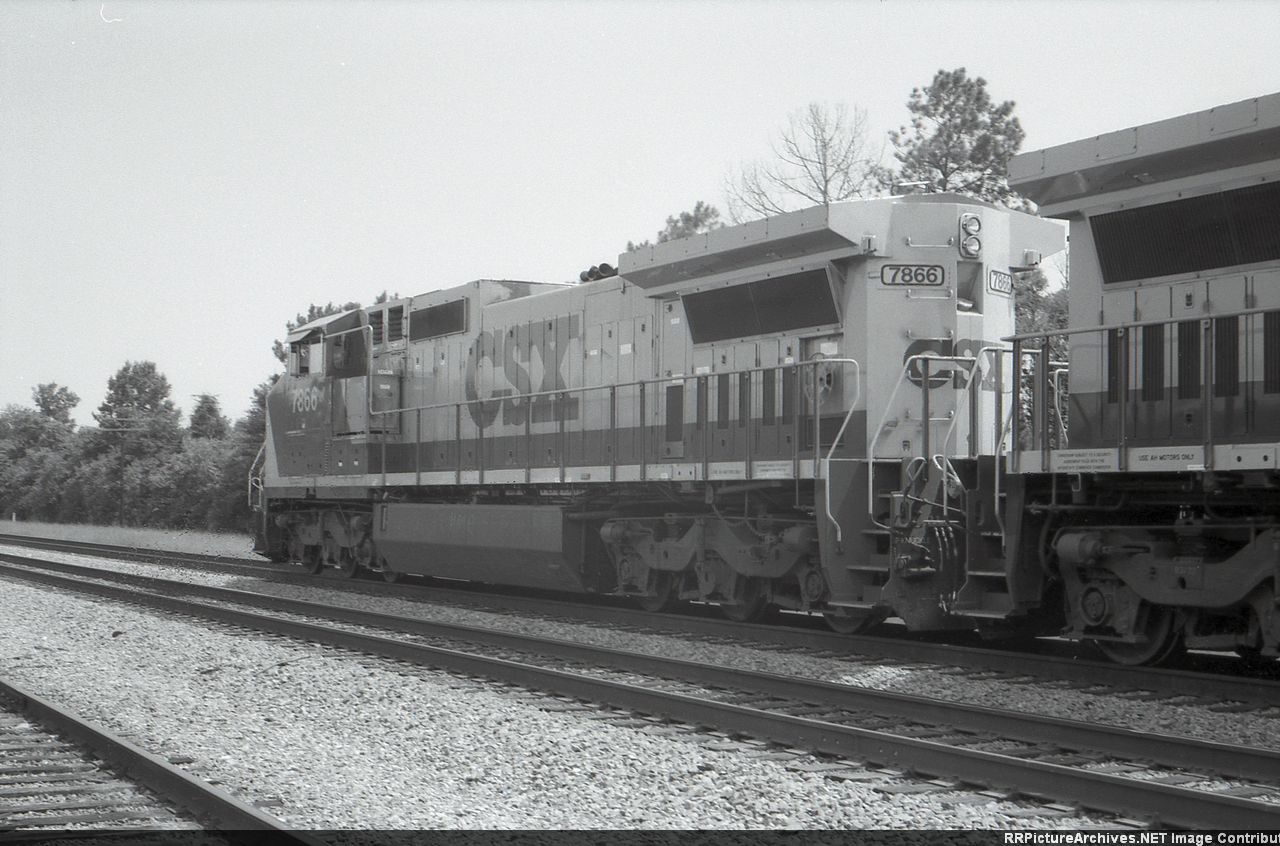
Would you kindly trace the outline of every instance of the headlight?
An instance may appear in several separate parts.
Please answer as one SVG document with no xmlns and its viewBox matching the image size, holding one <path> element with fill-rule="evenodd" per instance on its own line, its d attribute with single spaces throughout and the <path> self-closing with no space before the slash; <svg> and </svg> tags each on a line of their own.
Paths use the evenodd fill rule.
<svg viewBox="0 0 1280 846">
<path fill-rule="evenodd" d="M 981 220 L 977 215 L 967 214 L 962 216 L 961 221 L 961 227 L 963 234 L 971 236 L 976 235 L 980 232 L 982 227 Z"/>
<path fill-rule="evenodd" d="M 980 255 L 982 247 L 982 242 L 977 236 L 971 235 L 963 239 L 960 246 L 961 252 L 964 256 L 971 258 L 975 258 Z"/>
</svg>

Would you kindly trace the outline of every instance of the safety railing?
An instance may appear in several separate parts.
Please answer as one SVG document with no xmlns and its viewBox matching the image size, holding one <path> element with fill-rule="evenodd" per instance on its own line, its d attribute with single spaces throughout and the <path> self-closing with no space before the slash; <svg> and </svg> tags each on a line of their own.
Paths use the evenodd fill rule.
<svg viewBox="0 0 1280 846">
<path fill-rule="evenodd" d="M 246 485 L 247 505 L 251 512 L 261 506 L 261 500 L 263 489 L 263 480 L 259 469 L 265 454 L 266 444 L 265 441 L 256 454 L 247 473 Z"/>
<path fill-rule="evenodd" d="M 1063 404 L 1064 400 L 1069 399 L 1069 386 L 1064 388 L 1062 382 L 1064 377 L 1069 377 L 1069 366 L 1067 362 L 1051 361 L 1050 386 L 1053 401 L 1052 409 L 1057 422 L 1057 429 L 1059 442 L 1063 448 L 1070 446 L 1067 428 L 1067 413 Z"/>
<path fill-rule="evenodd" d="M 950 422 L 947 438 L 955 424 L 957 409 L 953 407 L 951 416 L 933 419 L 932 412 L 933 381 L 935 377 L 943 379 L 943 385 L 953 383 L 955 367 L 965 368 L 967 377 L 963 388 L 952 390 L 966 393 L 974 389 L 973 378 L 978 360 L 977 356 L 949 356 L 933 354 L 917 354 L 906 358 L 884 406 L 884 410 L 875 428 L 869 431 L 867 450 L 868 469 L 867 478 L 867 508 L 870 521 L 881 528 L 888 529 L 888 525 L 876 520 L 875 475 L 872 469 L 877 447 L 889 429 L 890 415 L 895 411 L 898 394 L 915 369 L 919 376 L 921 442 L 920 457 L 927 462 L 932 454 L 932 428 L 935 423 Z M 931 369 L 934 362 L 953 365 L 935 374 Z M 976 449 L 978 431 L 975 427 L 971 432 L 971 452 Z M 837 528 L 837 543 L 841 539 Z"/>
<path fill-rule="evenodd" d="M 999 505 L 1003 494 L 1004 460 L 1011 436 L 1014 432 L 1014 419 L 1023 413 L 1023 407 L 1016 402 L 1009 401 L 1006 410 L 1000 411 L 996 416 L 997 429 L 995 445 L 995 471 L 993 475 L 993 495 L 997 506 L 994 510 L 994 516 L 999 528 L 1002 542 L 1007 542 L 1007 538 L 1004 508 Z M 1060 385 L 1060 377 L 1067 374 L 1066 363 L 1050 361 L 1053 367 L 1051 383 L 1054 394 L 1054 408 L 1057 413 L 1061 443 L 1065 445 L 1067 436 L 1065 421 L 1059 401 L 1065 394 Z M 1022 365 L 1015 368 L 1016 382 L 1009 392 L 1011 400 L 1021 395 L 1025 369 Z M 1029 354 L 1027 351 L 1018 351 L 1019 360 L 1024 361 Z M 1012 448 L 1015 454 L 1019 446 L 1015 443 Z M 1003 400 L 1006 392 L 1002 390 L 999 398 Z M 1015 351 L 1009 348 L 1008 353 L 1012 357 Z M 1003 403 L 998 403 L 997 409 L 1003 408 Z"/>
<path fill-rule="evenodd" d="M 1248 308 L 1179 318 L 1169 317 L 1015 335 L 1006 339 L 1013 344 L 1016 356 L 1031 362 L 1026 375 L 1029 385 L 1015 393 L 1012 419 L 1010 469 L 1021 471 L 1024 452 L 1039 452 L 1041 472 L 1051 470 L 1053 450 L 1067 447 L 1071 390 L 1060 385 L 1065 364 L 1052 358 L 1049 350 L 1057 339 L 1080 346 L 1090 335 L 1097 339 L 1097 384 L 1092 386 L 1098 407 L 1089 413 L 1093 444 L 1115 449 L 1117 470 L 1127 469 L 1128 448 L 1138 439 L 1165 443 L 1193 442 L 1203 447 L 1205 468 L 1212 469 L 1220 422 L 1215 404 L 1244 395 L 1248 382 L 1262 383 L 1262 392 L 1267 392 L 1268 336 L 1272 345 L 1280 344 L 1280 334 L 1257 324 L 1263 314 L 1280 314 L 1276 308 Z M 1197 422 L 1181 437 L 1174 423 L 1174 407 Z M 1161 421 L 1158 433 L 1148 421 L 1162 412 L 1168 415 L 1168 427 Z M 1274 392 L 1280 394 L 1280 378 L 1273 374 Z M 1135 406 L 1145 406 L 1140 421 Z M 1164 411 L 1153 411 L 1151 406 L 1168 406 Z M 1058 417 L 1056 428 L 1049 418 Z"/>
<path fill-rule="evenodd" d="M 802 460 L 812 451 L 815 479 L 821 476 L 822 420 L 843 413 L 844 418 L 836 443 L 843 434 L 853 412 L 861 403 L 861 367 L 856 359 L 823 357 L 792 364 L 755 367 L 740 370 L 674 375 L 669 377 L 433 403 L 387 409 L 373 409 L 371 396 L 367 409 L 371 419 L 393 415 L 412 415 L 415 485 L 422 483 L 422 448 L 424 414 L 451 422 L 446 438 L 454 445 L 454 483 L 461 484 L 465 473 L 475 473 L 477 482 L 483 483 L 487 473 L 510 471 L 512 466 L 486 466 L 484 447 L 498 437 L 511 437 L 510 422 L 499 436 L 483 423 L 486 407 L 517 408 L 515 426 L 521 427 L 523 469 L 525 483 L 533 483 L 536 469 L 558 469 L 558 481 L 567 481 L 568 464 L 566 435 L 604 433 L 608 440 L 609 481 L 617 481 L 619 433 L 625 423 L 632 423 L 639 434 L 639 455 L 634 463 L 640 466 L 640 480 L 646 480 L 650 463 L 682 463 L 685 429 L 690 423 L 684 419 L 684 395 L 690 382 L 699 387 L 693 426 L 697 459 L 703 480 L 709 479 L 713 439 L 721 421 L 720 414 L 712 421 L 708 408 L 710 380 L 726 376 L 737 381 L 739 398 L 744 387 L 749 391 L 745 407 L 740 398 L 733 426 L 745 416 L 743 449 L 733 452 L 745 458 L 745 478 L 753 478 L 756 429 L 762 423 L 765 397 L 754 390 L 757 375 L 772 371 L 781 375 L 783 399 L 779 402 L 774 384 L 775 425 L 791 426 L 790 460 L 798 494 Z M 654 398 L 664 386 L 681 385 L 680 456 L 661 456 L 653 432 L 671 425 L 661 419 L 660 406 Z M 565 411 L 570 398 L 578 398 L 585 407 L 591 394 L 595 402 L 607 405 L 607 427 L 568 429 Z M 841 378 L 841 385 L 851 385 L 852 398 L 834 414 L 822 414 L 824 382 L 835 366 L 852 370 L 853 380 Z M 533 461 L 534 438 L 556 436 L 555 465 Z M 532 412 L 539 401 L 552 405 L 552 419 L 535 423 Z M 386 486 L 388 440 L 384 431 L 381 438 L 381 483 Z M 464 442 L 475 442 L 474 466 L 463 458 Z M 801 445 L 804 425 L 811 425 L 812 447 Z M 788 378 L 794 379 L 789 409 L 785 382 Z M 472 421 L 466 439 L 463 433 L 466 418 Z M 554 423 L 555 431 L 546 431 L 545 423 Z"/>
<path fill-rule="evenodd" d="M 415 444 L 422 443 L 422 413 L 448 409 L 454 413 L 453 437 L 456 455 L 455 481 L 460 484 L 464 472 L 476 471 L 481 482 L 487 469 L 507 469 L 484 467 L 485 426 L 477 425 L 476 439 L 478 444 L 475 467 L 463 467 L 462 450 L 463 411 L 497 402 L 519 404 L 524 410 L 524 454 L 526 458 L 525 481 L 532 482 L 533 469 L 542 469 L 545 465 L 532 462 L 532 439 L 547 433 L 533 431 L 532 406 L 536 400 L 549 399 L 559 409 L 568 398 L 598 392 L 609 393 L 610 480 L 616 482 L 618 413 L 619 392 L 634 388 L 638 395 L 638 427 L 641 431 L 642 454 L 639 461 L 643 480 L 649 460 L 647 453 L 649 431 L 661 424 L 651 424 L 647 413 L 649 401 L 648 385 L 654 388 L 679 381 L 682 385 L 723 375 L 750 376 L 767 371 L 799 373 L 808 368 L 808 379 L 796 378 L 809 394 L 809 401 L 814 407 L 810 414 L 798 397 L 792 402 L 791 426 L 798 437 L 803 418 L 812 418 L 812 448 L 815 479 L 821 477 L 821 391 L 822 368 L 834 365 L 852 366 L 854 373 L 853 386 L 854 399 L 850 401 L 838 435 L 833 441 L 833 450 L 839 443 L 853 411 L 861 401 L 861 368 L 856 359 L 817 357 L 794 364 L 767 366 L 716 373 L 698 373 L 647 380 L 525 393 L 389 409 L 374 409 L 374 379 L 376 360 L 373 349 L 371 325 L 364 325 L 325 335 L 325 340 L 359 332 L 365 336 L 365 404 L 369 434 L 381 436 L 381 482 L 385 487 L 387 471 L 386 451 L 388 431 L 375 431 L 374 420 L 400 414 L 415 413 Z M 700 449 L 703 479 L 708 477 L 712 434 L 709 420 L 703 420 Z M 792 437 L 792 476 L 796 480 L 798 501 L 802 455 L 801 438 Z M 751 440 L 754 427 L 748 423 L 746 451 L 746 477 L 751 479 L 754 450 Z M 559 474 L 562 481 L 567 467 L 563 443 L 555 452 L 559 458 Z M 422 472 L 420 450 L 415 448 L 415 483 L 420 485 Z M 555 414 L 559 424 L 556 434 L 562 438 L 568 433 L 563 414 Z M 747 415 L 753 419 L 755 396 L 753 391 Z M 323 373 L 328 374 L 330 362 L 324 361 Z"/>
</svg>

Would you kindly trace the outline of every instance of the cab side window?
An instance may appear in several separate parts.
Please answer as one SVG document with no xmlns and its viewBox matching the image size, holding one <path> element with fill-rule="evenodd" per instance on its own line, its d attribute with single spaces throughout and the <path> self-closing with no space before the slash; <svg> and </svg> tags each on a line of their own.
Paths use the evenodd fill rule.
<svg viewBox="0 0 1280 846">
<path fill-rule="evenodd" d="M 347 347 L 347 336 L 340 335 L 330 340 L 330 360 L 331 370 L 335 372 L 345 369 L 347 365 L 348 352 Z"/>
<path fill-rule="evenodd" d="M 288 371 L 291 376 L 309 375 L 310 370 L 310 344 L 295 342 L 290 345 L 288 360 Z"/>
</svg>

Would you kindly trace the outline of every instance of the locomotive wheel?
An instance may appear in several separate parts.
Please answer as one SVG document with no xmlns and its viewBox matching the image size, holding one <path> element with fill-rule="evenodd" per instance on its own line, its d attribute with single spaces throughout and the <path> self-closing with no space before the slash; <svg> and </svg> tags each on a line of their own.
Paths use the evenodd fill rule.
<svg viewBox="0 0 1280 846">
<path fill-rule="evenodd" d="M 872 613 L 846 614 L 839 614 L 825 611 L 822 616 L 828 627 L 840 634 L 854 634 L 865 631 L 873 627 L 884 619 L 884 615 Z"/>
<path fill-rule="evenodd" d="M 346 579 L 353 578 L 358 572 L 360 568 L 356 559 L 350 550 L 346 548 L 342 548 L 338 556 L 339 562 L 335 573 L 340 577 Z"/>
<path fill-rule="evenodd" d="M 398 583 L 402 579 L 403 573 L 390 569 L 385 559 L 382 559 L 382 567 L 381 571 L 384 581 L 391 584 Z"/>
<path fill-rule="evenodd" d="M 635 597 L 636 602 L 642 610 L 653 613 L 668 611 L 675 604 L 677 580 L 675 573 L 668 571 L 659 571 L 654 578 L 654 591 L 652 595 L 640 595 Z"/>
<path fill-rule="evenodd" d="M 1125 643 L 1110 641 L 1093 641 L 1098 649 L 1111 660 L 1117 663 L 1130 666 L 1157 664 L 1166 660 L 1178 650 L 1181 644 L 1182 631 L 1175 611 L 1170 608 L 1144 604 L 1139 610 L 1139 625 L 1147 641 L 1140 643 Z"/>
<path fill-rule="evenodd" d="M 719 607 L 724 616 L 733 621 L 742 623 L 755 621 L 761 618 L 766 610 L 768 598 L 764 580 L 749 577 L 742 589 L 743 601 L 739 603 L 721 603 Z"/>
<path fill-rule="evenodd" d="M 307 572 L 312 575 L 319 575 L 322 571 L 323 567 L 322 554 L 322 547 L 318 545 L 303 546 L 302 562 Z"/>
</svg>

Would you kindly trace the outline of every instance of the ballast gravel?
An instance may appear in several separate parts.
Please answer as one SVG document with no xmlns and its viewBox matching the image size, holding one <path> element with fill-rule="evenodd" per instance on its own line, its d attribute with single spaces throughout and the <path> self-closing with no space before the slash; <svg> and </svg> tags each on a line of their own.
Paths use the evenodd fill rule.
<svg viewBox="0 0 1280 846">
<path fill-rule="evenodd" d="M 787 762 L 708 746 L 705 734 L 647 726 L 514 689 L 279 638 L 232 630 L 6 580 L 0 611 L 0 673 L 64 703 L 156 753 L 189 760 L 188 769 L 301 828 L 825 828 L 1079 827 L 1103 824 L 1100 819 L 1040 809 L 955 788 L 926 793 L 885 793 L 879 786 L 904 783 L 891 774 L 870 774 L 871 781 L 839 781 L 787 768 Z"/>
<path fill-rule="evenodd" d="M 1280 707 L 1240 712 L 1214 711 L 1199 698 L 1190 701 L 1125 699 L 1106 692 L 1093 693 L 1049 683 L 1016 683 L 999 679 L 969 677 L 962 672 L 941 672 L 933 665 L 896 665 L 881 661 L 870 664 L 815 656 L 796 651 L 756 648 L 750 645 L 701 642 L 672 635 L 609 629 L 596 624 L 543 619 L 528 614 L 499 613 L 417 600 L 368 595 L 345 590 L 261 580 L 234 573 L 223 573 L 93 558 L 88 556 L 41 551 L 39 557 L 100 568 L 222 587 L 229 587 L 289 598 L 457 624 L 478 626 L 745 669 L 809 678 L 887 691 L 1004 708 L 1126 728 L 1280 750 Z M 31 550 L 0 546 L 0 551 L 31 554 Z"/>
</svg>

